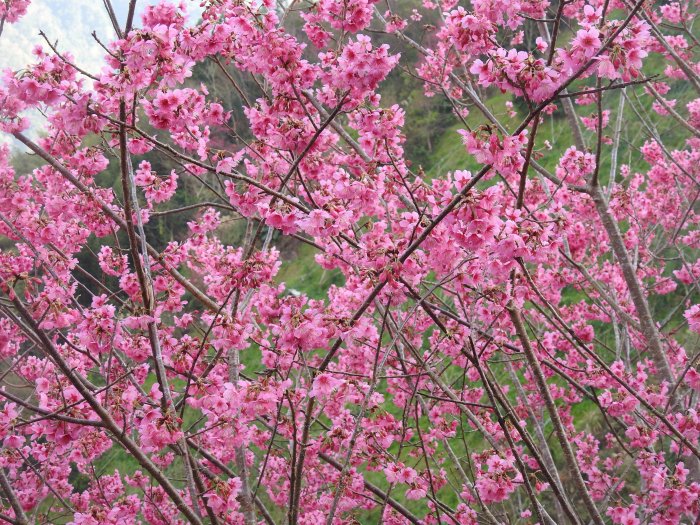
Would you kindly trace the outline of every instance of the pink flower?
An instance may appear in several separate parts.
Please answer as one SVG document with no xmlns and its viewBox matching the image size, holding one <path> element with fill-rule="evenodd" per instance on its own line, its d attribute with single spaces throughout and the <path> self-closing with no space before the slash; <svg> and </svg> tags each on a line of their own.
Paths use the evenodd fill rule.
<svg viewBox="0 0 700 525">
<path fill-rule="evenodd" d="M 410 500 L 421 500 L 425 498 L 427 494 L 427 492 L 424 488 L 420 487 L 414 487 L 406 491 L 406 498 Z"/>
<path fill-rule="evenodd" d="M 339 379 L 334 378 L 331 374 L 323 373 L 314 378 L 313 386 L 310 392 L 311 397 L 325 397 L 345 383 L 344 381 Z"/>
<path fill-rule="evenodd" d="M 688 323 L 688 327 L 693 331 L 700 334 L 700 304 L 697 304 L 692 306 L 692 307 L 685 311 L 684 316 Z"/>
<path fill-rule="evenodd" d="M 417 479 L 417 475 L 416 471 L 412 468 L 408 467 L 404 467 L 399 473 L 397 479 L 398 482 L 409 484 L 413 483 Z"/>
<path fill-rule="evenodd" d="M 4 446 L 9 449 L 16 449 L 21 447 L 24 443 L 24 439 L 20 436 L 16 434 L 8 435 L 4 440 Z"/>
<path fill-rule="evenodd" d="M 609 56 L 605 55 L 606 56 L 597 57 L 598 63 L 598 75 L 602 78 L 607 78 L 613 80 L 621 77 L 620 73 L 618 72 L 616 67 L 611 60 Z"/>
<path fill-rule="evenodd" d="M 700 392 L 700 372 L 692 367 L 686 374 L 684 380 L 691 388 L 699 392 Z"/>
<path fill-rule="evenodd" d="M 508 498 L 512 492 L 516 489 L 515 481 L 517 480 L 516 471 L 511 460 L 504 459 L 493 453 L 486 461 L 487 472 L 479 471 L 475 485 L 475 487 L 484 503 L 493 503 L 502 501 Z"/>
<path fill-rule="evenodd" d="M 21 17 L 25 15 L 31 0 L 5 0 L 0 3 L 0 19 L 4 19 L 9 23 L 16 23 Z"/>
<path fill-rule="evenodd" d="M 637 505 L 631 505 L 628 507 L 609 507 L 606 513 L 616 525 L 638 525 L 642 522 L 634 515 L 637 509 Z"/>
<path fill-rule="evenodd" d="M 383 471 L 385 475 L 388 482 L 393 484 L 399 482 L 399 476 L 403 469 L 402 464 L 391 463 L 385 467 L 384 467 Z"/>
<path fill-rule="evenodd" d="M 594 27 L 589 27 L 591 28 L 578 30 L 575 37 L 572 42 L 572 48 L 582 50 L 587 57 L 592 56 L 595 52 L 601 46 L 601 42 L 599 38 L 600 32 Z"/>
</svg>

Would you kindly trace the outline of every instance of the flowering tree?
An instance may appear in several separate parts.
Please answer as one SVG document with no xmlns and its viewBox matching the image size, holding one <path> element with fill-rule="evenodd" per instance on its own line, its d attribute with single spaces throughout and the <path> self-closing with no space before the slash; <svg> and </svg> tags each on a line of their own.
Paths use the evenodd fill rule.
<svg viewBox="0 0 700 525">
<path fill-rule="evenodd" d="M 31 157 L 36 169 L 19 169 L 7 145 L 0 150 L 0 378 L 0 521 L 11 523 L 133 524 L 532 523 L 692 524 L 700 513 L 700 371 L 699 279 L 700 69 L 693 26 L 697 3 L 683 0 L 663 4 L 634 0 L 422 0 L 206 0 L 198 23 L 189 23 L 185 5 L 130 6 L 125 25 L 104 1 L 115 31 L 105 48 L 102 71 L 88 71 L 49 40 L 31 66 L 3 74 L 0 90 L 0 129 Z M 382 81 L 401 76 L 421 83 L 426 95 L 450 105 L 470 163 L 455 171 L 429 173 L 408 161 L 405 108 L 382 102 Z M 279 247 L 287 239 L 315 251 L 314 264 L 343 277 L 318 300 L 284 286 Z M 194 70 L 210 64 L 240 103 L 230 105 L 191 79 Z M 1 0 L 0 27 L 23 16 L 29 1 Z M 157 234 L 158 225 L 179 215 L 191 219 L 170 243 Z M 557 151 L 553 120 L 564 121 L 571 142 Z M 222 234 L 231 220 L 243 225 L 239 243 Z M 28 114 L 41 115 L 40 134 L 30 129 Z"/>
</svg>

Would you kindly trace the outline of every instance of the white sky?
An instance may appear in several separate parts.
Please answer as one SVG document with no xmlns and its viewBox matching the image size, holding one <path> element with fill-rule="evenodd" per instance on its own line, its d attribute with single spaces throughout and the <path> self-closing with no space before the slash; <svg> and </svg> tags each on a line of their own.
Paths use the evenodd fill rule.
<svg viewBox="0 0 700 525">
<path fill-rule="evenodd" d="M 101 0 L 32 0 L 26 15 L 15 24 L 6 24 L 0 40 L 0 69 L 9 68 L 18 69 L 34 61 L 31 52 L 35 45 L 41 44 L 48 49 L 39 33 L 42 29 L 52 43 L 58 40 L 58 49 L 62 52 L 67 50 L 72 53 L 78 66 L 92 73 L 98 73 L 105 53 L 90 35 L 95 30 L 102 43 L 114 39 L 114 32 Z M 129 0 L 112 0 L 112 4 L 122 26 L 126 18 Z M 158 0 L 138 0 L 135 26 L 140 24 L 140 14 L 146 5 L 158 3 Z M 186 0 L 188 12 L 191 16 L 195 16 L 202 10 L 199 6 L 201 0 Z"/>
</svg>

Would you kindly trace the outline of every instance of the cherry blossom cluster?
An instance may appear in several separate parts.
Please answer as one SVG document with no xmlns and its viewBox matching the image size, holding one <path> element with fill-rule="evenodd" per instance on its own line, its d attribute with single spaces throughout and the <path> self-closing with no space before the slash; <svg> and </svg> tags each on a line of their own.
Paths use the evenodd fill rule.
<svg viewBox="0 0 700 525">
<path fill-rule="evenodd" d="M 211 0 L 195 22 L 185 2 L 143 5 L 131 0 L 127 19 L 102 38 L 104 63 L 100 71 L 87 71 L 55 46 L 34 49 L 34 63 L 0 76 L 0 130 L 18 149 L 0 145 L 0 518 L 8 523 L 153 524 L 478 523 L 694 524 L 700 514 L 700 353 L 700 213 L 700 64 L 693 26 L 698 4 L 684 1 L 656 5 L 628 0 L 409 1 L 325 0 L 314 2 Z M 383 87 L 399 76 L 452 109 L 451 138 L 459 169 L 425 168 L 411 163 L 410 101 L 392 99 Z M 290 266 L 307 275 L 333 276 L 321 292 L 291 287 Z M 0 1 L 0 19 L 15 23 L 30 2 Z M 171 218 L 181 217 L 182 227 L 164 235 Z M 18 162 L 18 151 L 30 152 L 32 164 Z M 38 134 L 28 116 L 42 115 Z"/>
<path fill-rule="evenodd" d="M 21 17 L 25 15 L 31 0 L 3 0 L 0 4 L 0 21 L 11 23 L 16 23 Z"/>
</svg>

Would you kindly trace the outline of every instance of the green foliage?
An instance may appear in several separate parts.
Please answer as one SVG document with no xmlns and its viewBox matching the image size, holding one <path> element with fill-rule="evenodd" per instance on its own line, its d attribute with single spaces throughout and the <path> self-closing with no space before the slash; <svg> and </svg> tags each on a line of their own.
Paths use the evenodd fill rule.
<svg viewBox="0 0 700 525">
<path fill-rule="evenodd" d="M 318 251 L 308 244 L 300 243 L 292 248 L 293 252 L 289 252 L 284 256 L 288 259 L 283 261 L 282 266 L 277 276 L 277 282 L 286 284 L 287 292 L 292 293 L 296 291 L 305 293 L 310 297 L 316 299 L 323 299 L 331 285 L 342 285 L 344 281 L 343 275 L 339 270 L 327 271 L 314 262 L 314 258 Z"/>
</svg>

